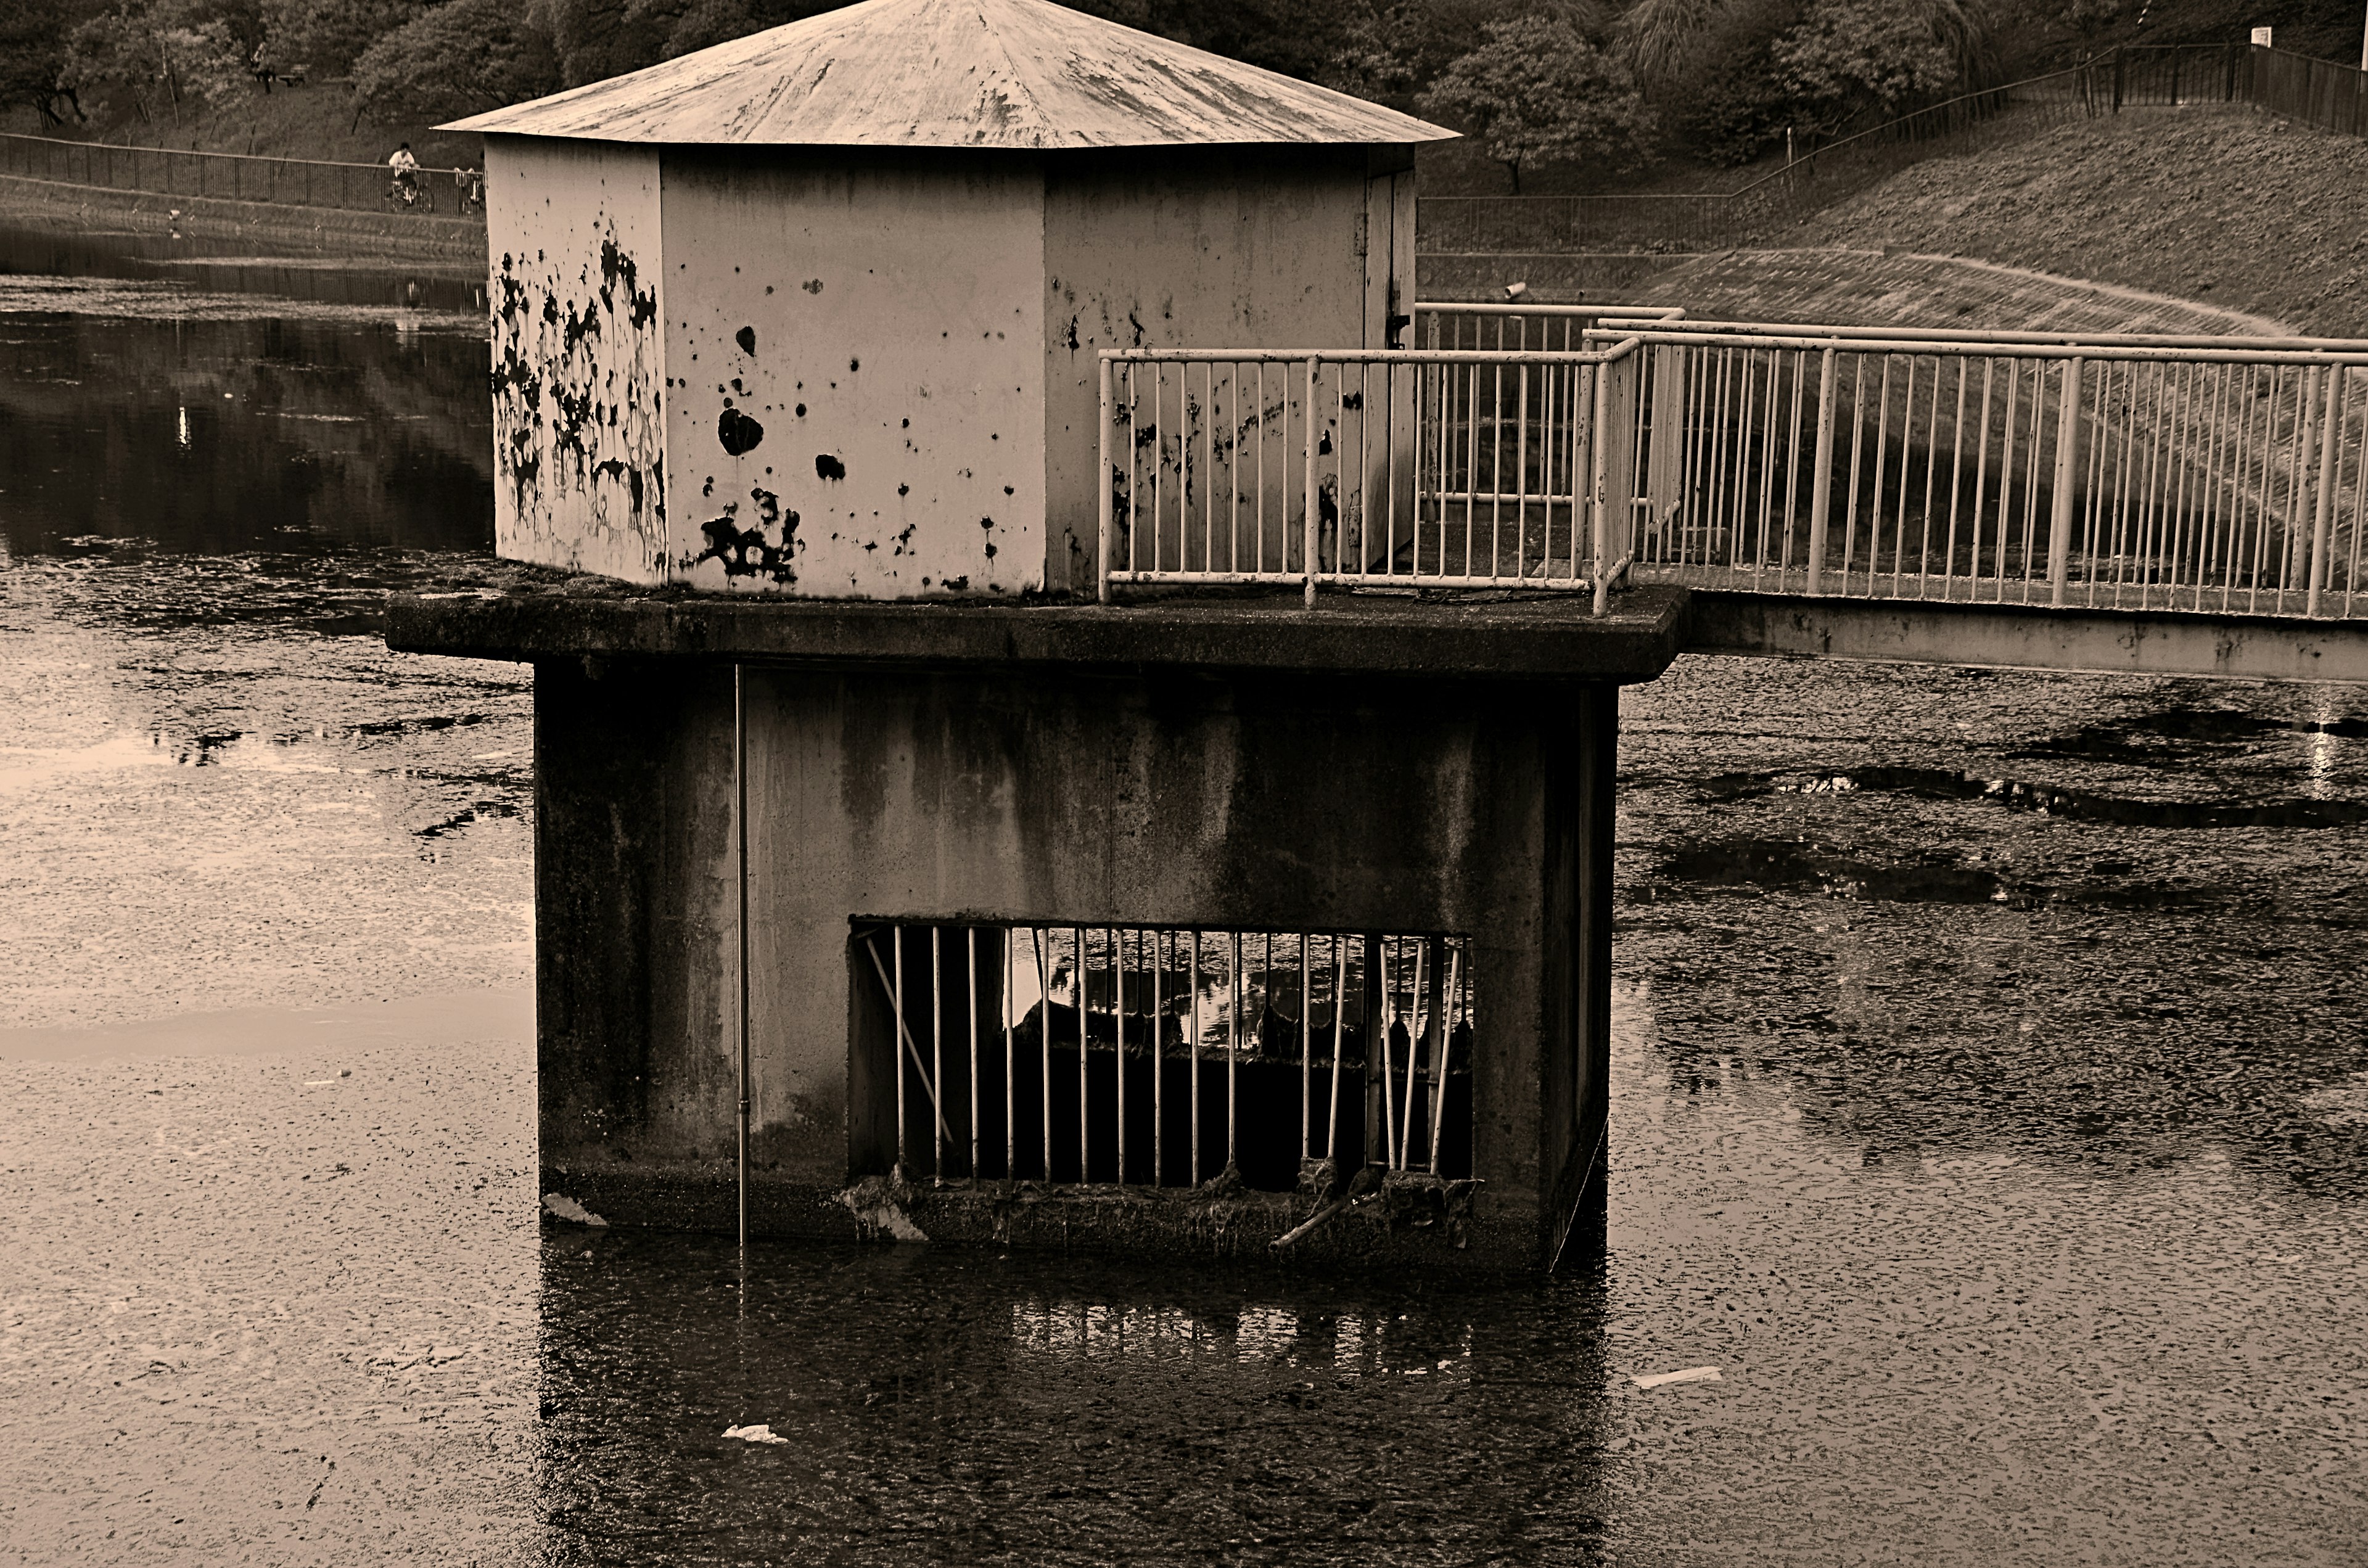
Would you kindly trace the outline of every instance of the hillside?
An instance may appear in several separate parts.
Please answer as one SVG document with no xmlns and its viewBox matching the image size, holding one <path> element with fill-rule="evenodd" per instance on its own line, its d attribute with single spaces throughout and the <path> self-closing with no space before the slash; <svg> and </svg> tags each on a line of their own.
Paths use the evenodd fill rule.
<svg viewBox="0 0 2368 1568">
<path fill-rule="evenodd" d="M 1812 218 L 1773 244 L 1788 247 L 1883 248 L 1962 256 L 2141 290 L 2283 322 L 2317 335 L 2368 336 L 2368 231 L 2360 211 L 2368 192 L 2368 142 L 2286 123 L 2245 108 L 2153 110 L 2059 128 L 2025 142 L 1917 165 Z"/>
</svg>

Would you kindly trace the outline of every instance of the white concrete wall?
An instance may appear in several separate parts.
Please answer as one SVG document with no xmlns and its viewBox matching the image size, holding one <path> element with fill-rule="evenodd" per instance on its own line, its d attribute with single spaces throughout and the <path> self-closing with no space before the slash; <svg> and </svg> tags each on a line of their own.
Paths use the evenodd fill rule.
<svg viewBox="0 0 2368 1568">
<path fill-rule="evenodd" d="M 496 551 L 503 556 L 647 583 L 666 580 L 666 501 L 664 451 L 658 159 L 653 149 L 493 136 L 487 138 L 487 208 L 496 480 Z"/>
<path fill-rule="evenodd" d="M 1034 160 L 1011 156 L 734 151 L 670 150 L 664 155 L 668 502 L 673 576 L 700 587 L 823 597 L 908 597 L 944 592 L 1015 592 L 1041 586 L 1044 507 L 1042 183 Z"/>
<path fill-rule="evenodd" d="M 1132 152 L 1121 157 L 1066 160 L 1048 165 L 1044 212 L 1044 355 L 1048 585 L 1090 590 L 1099 528 L 1099 350 L 1103 347 L 1360 347 L 1367 344 L 1366 261 L 1362 252 L 1368 195 L 1364 149 L 1306 149 L 1289 153 L 1200 148 L 1176 153 Z M 1269 447 L 1269 554 L 1280 548 L 1285 455 L 1279 438 Z M 1241 426 L 1222 379 L 1214 401 L 1226 434 L 1219 442 L 1220 485 L 1232 483 L 1224 443 Z M 1252 467 L 1256 429 L 1244 438 L 1244 506 L 1254 507 Z M 1183 426 L 1170 418 L 1159 442 L 1171 474 Z M 1268 406 L 1280 414 L 1282 378 L 1269 374 Z M 1245 382 L 1242 408 L 1256 413 L 1255 380 Z M 1296 431 L 1303 416 L 1294 393 L 1288 417 Z M 1197 408 L 1204 392 L 1196 371 L 1190 389 Z M 1177 382 L 1169 373 L 1167 407 L 1174 408 Z M 1195 424 L 1196 452 L 1207 431 Z"/>
</svg>

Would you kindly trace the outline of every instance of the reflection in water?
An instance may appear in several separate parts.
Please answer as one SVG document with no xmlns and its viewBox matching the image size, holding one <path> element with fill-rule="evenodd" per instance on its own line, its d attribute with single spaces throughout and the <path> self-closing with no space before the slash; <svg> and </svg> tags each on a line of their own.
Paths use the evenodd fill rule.
<svg viewBox="0 0 2368 1568">
<path fill-rule="evenodd" d="M 1607 1526 L 1599 1473 L 1611 1429 L 1598 1280 L 1455 1290 L 1384 1281 L 1313 1282 L 1216 1268 L 1152 1269 L 979 1253 L 757 1247 L 743 1287 L 731 1248 L 716 1241 L 553 1233 L 543 1246 L 541 1361 L 548 1482 L 541 1499 L 548 1562 L 601 1562 L 630 1534 L 641 1561 L 1024 1562 L 1585 1562 Z M 788 1441 L 773 1447 L 721 1438 L 725 1427 L 763 1423 Z"/>
<path fill-rule="evenodd" d="M 461 258 L 411 266 L 337 256 L 258 254 L 255 241 L 172 236 L 154 233 L 89 234 L 50 232 L 0 224 L 0 277 L 17 275 L 76 279 L 114 278 L 343 307 L 378 307 L 484 315 L 485 267 Z"/>
</svg>

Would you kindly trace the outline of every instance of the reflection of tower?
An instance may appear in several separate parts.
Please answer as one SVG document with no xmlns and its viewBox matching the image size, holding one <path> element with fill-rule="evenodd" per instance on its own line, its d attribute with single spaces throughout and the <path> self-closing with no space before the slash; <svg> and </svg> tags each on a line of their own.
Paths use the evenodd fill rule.
<svg viewBox="0 0 2368 1568">
<path fill-rule="evenodd" d="M 461 126 L 486 134 L 500 551 L 618 581 L 561 595 L 398 606 L 396 645 L 536 663 L 541 1135 L 546 1185 L 619 1222 L 731 1228 L 744 1085 L 751 1224 L 780 1233 L 916 1235 L 1194 1256 L 1268 1251 L 1485 1268 L 1533 1266 L 1556 1254 L 1596 1163 L 1603 1120 L 1616 686 L 1656 676 L 1676 651 L 1676 599 L 1599 619 L 1559 604 L 1448 604 L 1356 596 L 1083 603 L 1103 506 L 1102 349 L 1382 348 L 1413 280 L 1412 145 L 1445 134 L 1417 120 L 1035 0 L 874 0 Z M 1269 416 L 1305 434 L 1313 401 L 1281 379 L 1247 412 L 1192 383 L 1178 429 L 1143 437 L 1206 506 L 1248 478 Z M 1221 406 L 1239 460 L 1211 480 Z"/>
</svg>

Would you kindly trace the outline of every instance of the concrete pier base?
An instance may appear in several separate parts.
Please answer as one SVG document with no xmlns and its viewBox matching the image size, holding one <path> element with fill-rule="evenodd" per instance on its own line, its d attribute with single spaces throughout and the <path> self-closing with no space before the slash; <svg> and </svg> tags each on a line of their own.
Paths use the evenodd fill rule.
<svg viewBox="0 0 2368 1568">
<path fill-rule="evenodd" d="M 1559 1253 L 1603 1146 L 1608 1062 L 1611 861 L 1618 686 L 1657 676 L 1680 645 L 1684 595 L 1645 589 L 1600 619 L 1568 599 L 1473 604 L 1342 595 L 1311 612 L 1273 598 L 1083 606 L 801 604 L 555 594 L 395 603 L 388 640 L 398 650 L 530 659 L 536 665 L 538 1028 L 543 1186 L 613 1223 L 728 1230 L 736 1222 L 741 974 L 735 756 L 746 774 L 750 1222 L 759 1233 L 945 1240 L 1188 1256 L 1259 1255 L 1325 1206 L 1329 1191 L 915 1179 L 895 1160 L 894 1034 L 856 934 L 887 923 L 1434 934 L 1469 941 L 1474 1004 L 1467 1176 L 1389 1176 L 1291 1244 L 1294 1256 L 1478 1269 L 1537 1267 Z M 1279 1120 L 1299 1128 L 1298 1074 Z"/>
</svg>

